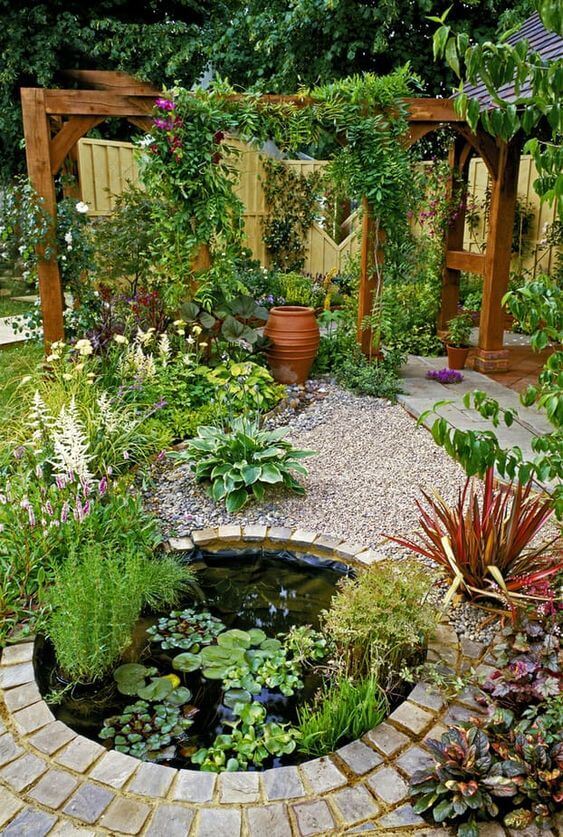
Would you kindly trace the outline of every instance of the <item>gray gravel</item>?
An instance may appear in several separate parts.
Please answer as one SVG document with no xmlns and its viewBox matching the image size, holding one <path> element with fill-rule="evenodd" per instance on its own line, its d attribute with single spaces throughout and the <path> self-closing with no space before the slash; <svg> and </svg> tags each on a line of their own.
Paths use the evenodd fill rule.
<svg viewBox="0 0 563 837">
<path fill-rule="evenodd" d="M 166 533 L 181 536 L 195 529 L 224 523 L 286 525 L 336 535 L 359 544 L 372 547 L 389 557 L 402 558 L 405 550 L 385 540 L 384 534 L 412 535 L 417 527 L 418 515 L 414 500 L 420 498 L 420 490 L 436 491 L 452 503 L 465 479 L 464 472 L 401 407 L 382 399 L 353 395 L 327 380 L 317 385 L 316 399 L 297 413 L 285 412 L 281 418 L 273 418 L 272 425 L 289 421 L 290 438 L 297 447 L 313 449 L 317 455 L 305 461 L 310 474 L 303 480 L 307 494 L 302 497 L 282 491 L 271 493 L 263 504 L 251 504 L 235 515 L 228 515 L 223 504 L 216 505 L 206 494 L 204 487 L 195 483 L 189 465 L 165 465 L 156 478 L 156 485 L 146 500 L 161 520 Z M 487 615 L 468 604 L 450 610 L 452 623 L 461 634 L 477 640 L 489 638 L 493 628 L 481 632 L 478 625 Z"/>
</svg>

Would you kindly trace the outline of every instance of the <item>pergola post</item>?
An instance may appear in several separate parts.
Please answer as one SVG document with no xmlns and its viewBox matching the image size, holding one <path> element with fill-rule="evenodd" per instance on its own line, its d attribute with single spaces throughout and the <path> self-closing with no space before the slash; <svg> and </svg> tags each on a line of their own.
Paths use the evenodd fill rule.
<svg viewBox="0 0 563 837">
<path fill-rule="evenodd" d="M 441 305 L 438 320 L 438 331 L 446 333 L 449 320 L 456 316 L 458 311 L 459 295 L 460 269 L 448 265 L 447 255 L 449 251 L 462 251 L 463 247 L 466 207 L 463 199 L 454 218 L 450 221 L 445 235 L 444 262 L 442 278 Z M 447 191 L 449 199 L 455 192 L 456 186 L 460 179 L 465 190 L 468 178 L 468 164 L 470 155 L 467 150 L 472 148 L 463 137 L 458 136 L 450 149 L 448 159 L 450 170 L 450 176 Z"/>
<path fill-rule="evenodd" d="M 51 171 L 50 146 L 50 133 L 45 104 L 45 93 L 44 89 L 27 88 L 21 90 L 23 120 L 27 165 L 30 181 L 42 202 L 43 207 L 51 222 L 51 234 L 54 241 L 56 234 L 56 220 L 57 206 L 53 175 Z M 52 342 L 64 339 L 63 308 L 63 296 L 59 268 L 55 251 L 47 257 L 44 244 L 37 247 L 39 288 L 45 346 L 47 351 Z"/>
<path fill-rule="evenodd" d="M 498 166 L 496 176 L 492 179 L 489 218 L 489 225 L 484 262 L 483 297 L 480 322 L 479 343 L 475 359 L 475 369 L 480 372 L 503 371 L 508 370 L 508 352 L 504 347 L 504 311 L 501 303 L 508 287 L 518 180 L 520 152 L 520 143 L 517 138 L 508 143 L 499 141 Z"/>
<path fill-rule="evenodd" d="M 358 299 L 357 340 L 363 353 L 367 356 L 377 355 L 380 346 L 373 346 L 373 330 L 371 326 L 364 328 L 363 324 L 364 318 L 372 314 L 376 294 L 381 294 L 380 281 L 378 275 L 378 268 L 383 262 L 383 253 L 380 247 L 384 233 L 379 230 L 379 241 L 376 236 L 376 224 L 372 216 L 367 198 L 362 198 L 362 218 L 360 268 L 360 277 Z"/>
</svg>

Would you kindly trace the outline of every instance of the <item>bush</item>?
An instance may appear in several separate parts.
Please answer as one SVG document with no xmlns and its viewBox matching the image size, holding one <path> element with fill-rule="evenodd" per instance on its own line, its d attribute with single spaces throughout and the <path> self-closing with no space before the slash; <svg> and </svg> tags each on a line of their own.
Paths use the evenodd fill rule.
<svg viewBox="0 0 563 837">
<path fill-rule="evenodd" d="M 294 473 L 306 475 L 306 470 L 299 460 L 314 454 L 310 451 L 296 449 L 283 438 L 288 432 L 286 428 L 279 428 L 273 431 L 260 430 L 258 421 L 240 417 L 232 420 L 230 432 L 217 427 L 205 426 L 199 428 L 197 437 L 188 443 L 185 450 L 173 457 L 182 461 L 190 461 L 193 465 L 196 477 L 200 481 L 206 480 L 210 481 L 209 494 L 216 501 L 225 500 L 227 511 L 234 512 L 239 510 L 253 497 L 261 501 L 270 485 L 282 485 L 298 493 L 304 493 L 304 489 L 296 479 Z"/>
<path fill-rule="evenodd" d="M 380 723 L 387 714 L 388 706 L 385 694 L 379 685 L 376 676 L 370 675 L 355 684 L 345 677 L 341 677 L 332 685 L 326 685 L 318 692 L 312 705 L 305 704 L 298 708 L 298 750 L 312 756 L 323 756 L 333 751 L 339 743 L 345 740 L 355 740 Z"/>
<path fill-rule="evenodd" d="M 427 637 L 435 626 L 436 616 L 434 608 L 425 600 L 432 584 L 432 576 L 416 562 L 403 561 L 399 562 L 381 562 L 355 577 L 342 581 L 339 591 L 332 601 L 331 608 L 322 615 L 323 627 L 328 639 L 334 643 L 338 667 L 342 673 L 356 681 L 375 673 L 386 690 L 392 686 L 405 660 L 412 659 L 422 648 Z"/>
<path fill-rule="evenodd" d="M 398 356 L 390 353 L 381 360 L 369 360 L 363 355 L 359 353 L 339 362 L 335 372 L 336 379 L 338 383 L 356 393 L 387 399 L 395 401 L 397 396 L 401 391 L 400 379 L 398 373 Z"/>
<path fill-rule="evenodd" d="M 145 605 L 154 608 L 174 603 L 190 577 L 189 572 L 171 557 L 152 560 L 141 554 L 134 548 L 122 553 L 108 555 L 108 546 L 92 539 L 77 546 L 70 545 L 68 557 L 54 572 L 54 584 L 47 594 L 47 600 L 53 609 L 48 621 L 48 633 L 54 645 L 57 662 L 64 677 L 75 682 L 91 682 L 102 679 L 111 669 L 131 642 L 134 627 Z"/>
</svg>

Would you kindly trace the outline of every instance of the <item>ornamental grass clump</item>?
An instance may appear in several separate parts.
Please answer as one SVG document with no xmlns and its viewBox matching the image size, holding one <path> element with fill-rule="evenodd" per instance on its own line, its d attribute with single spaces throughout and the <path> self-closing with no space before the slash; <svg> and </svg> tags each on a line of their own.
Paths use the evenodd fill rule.
<svg viewBox="0 0 563 837">
<path fill-rule="evenodd" d="M 211 426 L 200 427 L 196 438 L 188 442 L 184 451 L 174 455 L 177 460 L 191 462 L 197 480 L 210 482 L 208 493 L 217 502 L 225 500 L 227 511 L 232 513 L 242 509 L 252 497 L 260 501 L 264 498 L 267 489 L 275 485 L 283 486 L 299 494 L 304 494 L 304 488 L 296 479 L 295 474 L 306 476 L 307 472 L 300 460 L 313 455 L 313 451 L 296 449 L 284 438 L 288 432 L 286 428 L 279 428 L 271 431 L 260 429 L 259 420 L 239 417 L 232 420 L 229 430 Z"/>
<path fill-rule="evenodd" d="M 526 590 L 541 581 L 554 576 L 563 569 L 563 563 L 548 551 L 551 544 L 530 545 L 552 514 L 551 500 L 543 495 L 532 495 L 532 482 L 495 486 L 494 470 L 490 467 L 486 473 L 482 495 L 471 479 L 467 480 L 454 508 L 437 495 L 431 497 L 423 492 L 427 508 L 417 501 L 420 517 L 419 541 L 389 535 L 389 539 L 438 564 L 452 581 L 446 604 L 459 587 L 471 598 L 492 596 L 505 602 L 527 599 Z"/>
</svg>

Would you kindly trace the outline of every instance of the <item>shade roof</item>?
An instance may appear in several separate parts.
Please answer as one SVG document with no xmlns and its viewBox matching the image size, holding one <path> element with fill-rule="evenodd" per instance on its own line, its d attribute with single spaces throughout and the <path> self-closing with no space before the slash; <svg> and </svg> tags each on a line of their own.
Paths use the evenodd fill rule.
<svg viewBox="0 0 563 837">
<path fill-rule="evenodd" d="M 541 21 L 538 13 L 536 12 L 522 24 L 522 26 L 507 39 L 507 43 L 513 45 L 523 40 L 528 40 L 531 49 L 540 54 L 545 61 L 552 61 L 559 58 L 563 58 L 563 39 L 554 32 L 546 30 Z M 484 84 L 482 83 L 464 86 L 464 92 L 471 98 L 476 98 L 482 106 L 496 107 Z M 517 98 L 513 84 L 509 83 L 499 88 L 499 97 L 508 102 L 514 102 L 518 97 L 530 95 L 531 89 L 529 83 L 523 83 Z"/>
</svg>

